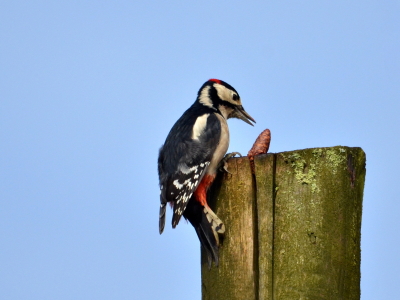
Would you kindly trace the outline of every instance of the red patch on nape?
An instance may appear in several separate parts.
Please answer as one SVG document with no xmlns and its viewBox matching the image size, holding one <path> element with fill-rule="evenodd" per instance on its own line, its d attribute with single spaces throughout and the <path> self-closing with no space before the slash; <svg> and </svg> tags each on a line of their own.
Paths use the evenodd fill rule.
<svg viewBox="0 0 400 300">
<path fill-rule="evenodd" d="M 217 79 L 209 79 L 208 81 L 214 82 L 220 84 L 221 84 L 221 80 Z"/>
</svg>

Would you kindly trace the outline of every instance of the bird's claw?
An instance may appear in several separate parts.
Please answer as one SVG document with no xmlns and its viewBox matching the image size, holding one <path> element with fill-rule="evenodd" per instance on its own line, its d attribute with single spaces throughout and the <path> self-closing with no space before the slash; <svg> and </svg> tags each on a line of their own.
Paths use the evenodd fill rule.
<svg viewBox="0 0 400 300">
<path fill-rule="evenodd" d="M 237 155 L 241 157 L 243 156 L 238 152 L 233 152 L 225 155 L 223 159 L 220 161 L 218 169 L 219 171 L 228 173 L 229 174 L 233 174 L 227 170 L 228 165 L 227 160 Z"/>
</svg>

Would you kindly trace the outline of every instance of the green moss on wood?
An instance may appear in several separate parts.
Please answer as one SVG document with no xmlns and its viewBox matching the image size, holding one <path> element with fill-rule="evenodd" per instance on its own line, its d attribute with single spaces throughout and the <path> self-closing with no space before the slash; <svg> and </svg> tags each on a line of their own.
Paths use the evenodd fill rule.
<svg viewBox="0 0 400 300">
<path fill-rule="evenodd" d="M 358 191 L 363 188 L 365 169 L 362 160 L 366 157 L 360 148 L 333 147 L 329 148 L 308 149 L 284 153 L 277 156 L 275 180 L 279 190 L 275 199 L 275 212 L 274 219 L 275 229 L 274 250 L 274 295 L 281 299 L 359 299 L 359 288 L 360 272 L 359 268 L 360 246 L 361 205 L 362 195 Z M 354 157 L 362 159 L 356 167 L 359 179 L 355 186 L 352 186 L 348 165 L 348 157 Z M 288 170 L 293 172 L 295 176 L 288 176 Z M 358 262 L 355 268 L 354 261 Z"/>
<path fill-rule="evenodd" d="M 360 299 L 360 237 L 362 200 L 365 175 L 365 154 L 361 148 L 336 147 L 308 149 L 274 154 L 255 156 L 255 177 L 251 175 L 247 158 L 238 158 L 231 161 L 230 171 L 234 174 L 220 177 L 221 182 L 214 187 L 212 193 L 216 212 L 226 224 L 227 232 L 220 256 L 220 267 L 209 271 L 204 260 L 202 265 L 203 287 L 203 299 Z"/>
<path fill-rule="evenodd" d="M 308 185 L 310 188 L 312 193 L 319 193 L 320 191 L 318 180 L 318 172 L 320 172 L 320 160 L 325 158 L 325 164 L 333 174 L 337 174 L 338 168 L 346 169 L 346 152 L 345 148 L 339 146 L 339 147 L 309 149 L 306 149 L 311 151 L 303 152 L 296 151 L 294 152 L 286 152 L 277 154 L 283 159 L 285 163 L 289 164 L 292 167 L 284 171 L 289 175 L 294 173 L 298 183 Z"/>
</svg>

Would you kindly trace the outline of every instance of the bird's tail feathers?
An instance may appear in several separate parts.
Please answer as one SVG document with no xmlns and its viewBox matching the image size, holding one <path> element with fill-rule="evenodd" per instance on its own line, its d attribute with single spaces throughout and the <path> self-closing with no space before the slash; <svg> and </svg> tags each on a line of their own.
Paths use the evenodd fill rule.
<svg viewBox="0 0 400 300">
<path fill-rule="evenodd" d="M 195 229 L 201 244 L 205 251 L 207 255 L 207 260 L 209 269 L 210 269 L 212 265 L 212 261 L 214 261 L 216 266 L 218 266 L 219 262 L 219 238 L 218 240 L 215 238 L 217 234 L 212 230 L 212 226 L 211 228 L 208 223 L 202 222 L 195 228 Z"/>
<path fill-rule="evenodd" d="M 165 226 L 166 208 L 166 203 L 161 203 L 160 205 L 159 222 L 159 232 L 161 235 L 163 231 Z"/>
<path fill-rule="evenodd" d="M 184 214 L 184 215 L 194 227 L 199 239 L 201 244 L 205 251 L 207 255 L 208 265 L 210 269 L 213 261 L 217 267 L 219 263 L 219 251 L 220 241 L 219 234 L 223 234 L 225 231 L 225 227 L 221 220 L 217 217 L 215 213 L 207 206 L 203 206 L 197 201 L 192 198 L 189 202 Z"/>
</svg>

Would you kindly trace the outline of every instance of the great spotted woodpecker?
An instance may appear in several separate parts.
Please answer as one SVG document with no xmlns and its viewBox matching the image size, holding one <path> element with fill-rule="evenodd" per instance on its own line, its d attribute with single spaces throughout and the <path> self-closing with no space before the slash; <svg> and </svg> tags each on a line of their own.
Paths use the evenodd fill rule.
<svg viewBox="0 0 400 300">
<path fill-rule="evenodd" d="M 195 229 L 199 239 L 207 254 L 209 267 L 213 260 L 218 266 L 218 255 L 219 239 L 218 234 L 224 233 L 225 226 L 208 205 L 206 197 L 208 189 L 214 181 L 219 164 L 226 154 L 229 144 L 229 134 L 227 119 L 232 118 L 238 118 L 253 126 L 254 119 L 244 110 L 238 92 L 231 86 L 223 81 L 215 79 L 209 79 L 199 90 L 196 101 L 179 119 L 171 129 L 159 153 L 158 166 L 160 193 L 159 232 L 162 233 L 165 225 L 166 205 L 168 201 L 173 208 L 172 227 L 176 227 L 182 215 L 192 224 Z"/>
</svg>

